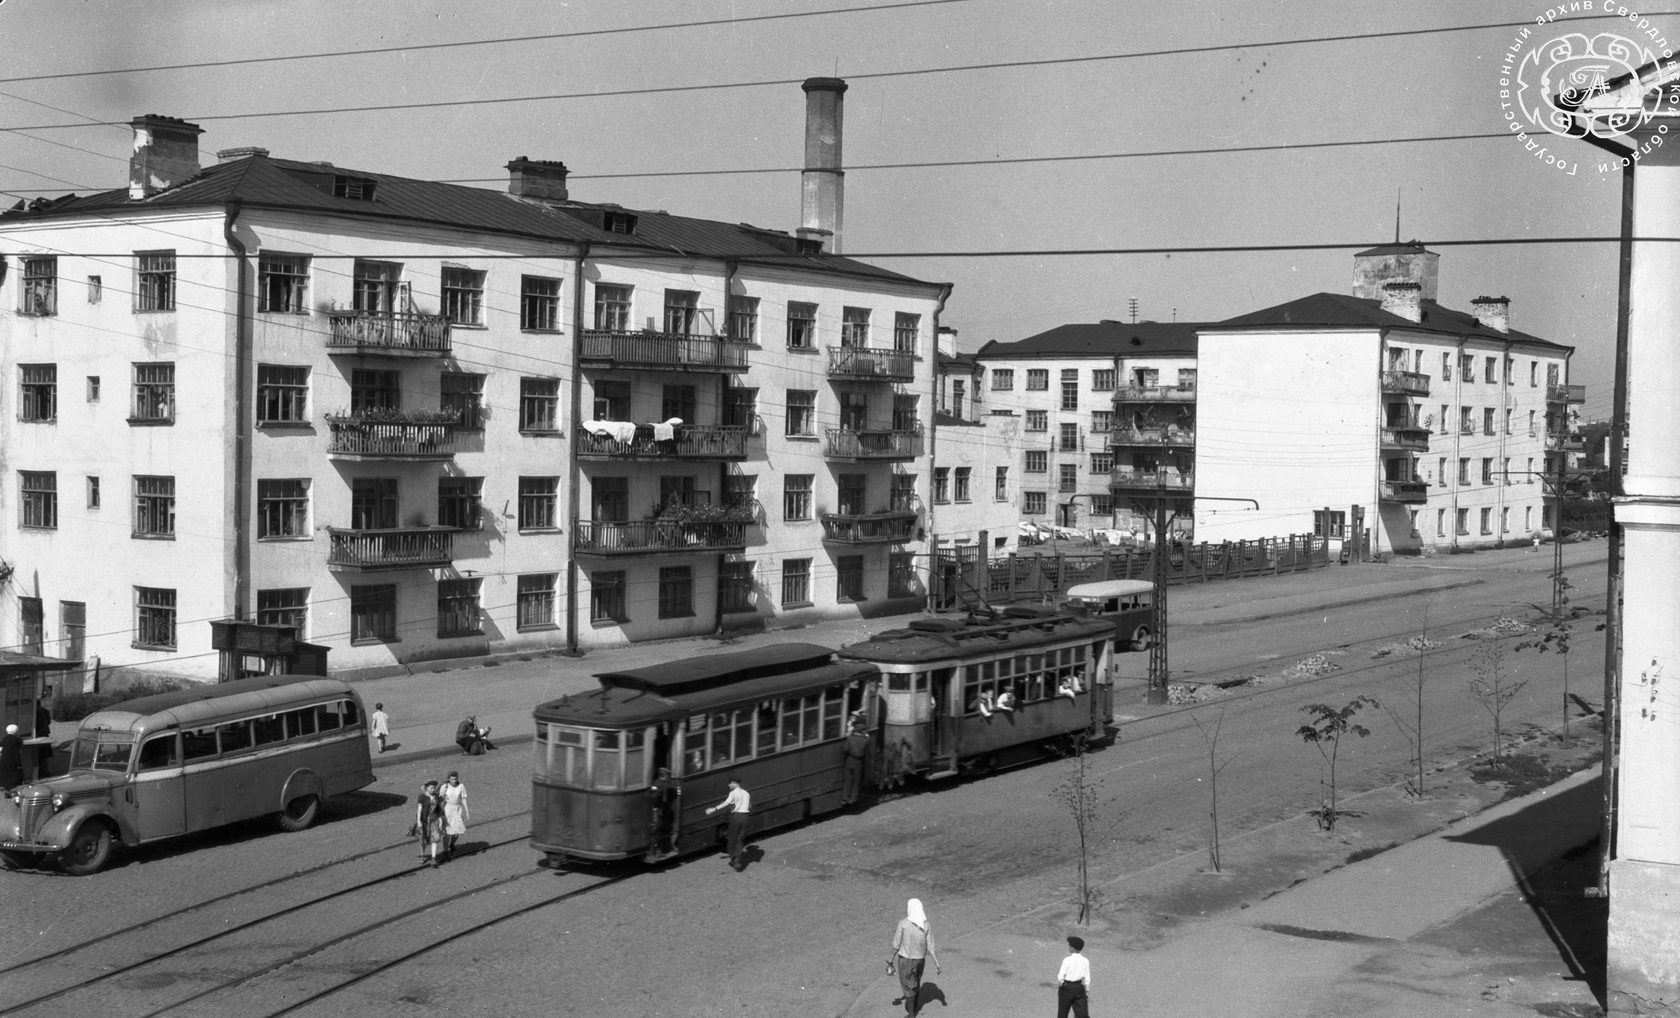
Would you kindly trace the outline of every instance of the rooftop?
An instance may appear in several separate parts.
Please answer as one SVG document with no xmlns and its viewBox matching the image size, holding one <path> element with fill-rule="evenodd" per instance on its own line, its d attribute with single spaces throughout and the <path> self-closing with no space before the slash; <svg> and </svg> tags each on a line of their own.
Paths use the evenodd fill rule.
<svg viewBox="0 0 1680 1018">
<path fill-rule="evenodd" d="M 1197 331 L 1209 323 L 1183 322 L 1166 323 L 1152 322 L 1126 323 L 1110 320 L 1104 320 L 1096 323 L 1065 324 L 1016 342 L 988 342 L 974 356 L 978 359 L 1054 358 L 1133 356 L 1184 354 L 1194 355 L 1197 348 Z"/>
<path fill-rule="evenodd" d="M 1204 332 L 1221 332 L 1248 329 L 1319 329 L 1350 328 L 1399 329 L 1428 332 L 1466 338 L 1480 338 L 1502 342 L 1511 341 L 1571 352 L 1573 348 L 1514 330 L 1502 332 L 1481 324 L 1474 314 L 1449 309 L 1427 299 L 1421 302 L 1422 320 L 1415 322 L 1382 309 L 1380 300 L 1321 292 L 1202 327 Z"/>
</svg>

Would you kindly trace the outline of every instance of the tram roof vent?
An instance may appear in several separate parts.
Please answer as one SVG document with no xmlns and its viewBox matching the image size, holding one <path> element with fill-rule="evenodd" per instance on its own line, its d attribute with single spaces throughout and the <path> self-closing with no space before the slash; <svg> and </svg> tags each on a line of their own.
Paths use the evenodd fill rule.
<svg viewBox="0 0 1680 1018">
<path fill-rule="evenodd" d="M 942 634 L 958 632 L 965 628 L 967 624 L 963 619 L 946 617 L 918 619 L 911 620 L 908 624 L 909 628 L 917 632 Z"/>
</svg>

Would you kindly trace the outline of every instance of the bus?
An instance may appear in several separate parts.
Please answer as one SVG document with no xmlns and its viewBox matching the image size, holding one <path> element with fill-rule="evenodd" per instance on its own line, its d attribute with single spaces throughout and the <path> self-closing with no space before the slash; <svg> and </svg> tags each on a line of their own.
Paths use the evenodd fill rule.
<svg viewBox="0 0 1680 1018">
<path fill-rule="evenodd" d="M 1147 651 L 1153 639 L 1155 583 L 1149 580 L 1124 579 L 1099 581 L 1072 586 L 1066 592 L 1065 609 L 1072 611 L 1083 610 L 1092 615 L 1109 619 L 1113 622 L 1115 650 Z"/>
<path fill-rule="evenodd" d="M 0 860 L 10 869 L 52 862 L 71 875 L 91 875 L 107 865 L 115 844 L 131 847 L 271 814 L 282 830 L 296 833 L 314 824 L 324 798 L 362 788 L 373 782 L 365 709 L 356 693 L 345 682 L 321 677 L 280 675 L 256 677 L 135 698 L 91 714 L 81 721 L 64 775 L 22 785 L 0 802 Z"/>
</svg>

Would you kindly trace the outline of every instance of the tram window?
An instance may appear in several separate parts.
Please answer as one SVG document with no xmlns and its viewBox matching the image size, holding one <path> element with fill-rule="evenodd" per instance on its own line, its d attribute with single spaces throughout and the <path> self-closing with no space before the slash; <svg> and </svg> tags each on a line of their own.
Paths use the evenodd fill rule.
<svg viewBox="0 0 1680 1018">
<path fill-rule="evenodd" d="M 757 755 L 764 756 L 775 752 L 777 748 L 777 727 L 778 713 L 774 703 L 759 705 L 756 713 L 757 733 L 756 739 Z"/>
<path fill-rule="evenodd" d="M 286 716 L 286 724 L 288 733 L 291 738 L 298 738 L 316 734 L 317 729 L 315 711 L 310 708 L 288 712 Z"/>
<path fill-rule="evenodd" d="M 928 675 L 924 672 L 916 672 L 913 677 L 913 691 L 918 692 L 926 692 L 928 689 Z"/>
<path fill-rule="evenodd" d="M 281 715 L 276 714 L 254 719 L 253 726 L 256 745 L 260 746 L 284 741 L 286 737 L 284 721 Z"/>
<path fill-rule="evenodd" d="M 587 747 L 582 730 L 555 725 L 549 727 L 550 736 L 546 760 L 541 761 L 547 777 L 576 786 L 583 786 L 587 777 Z"/>
<path fill-rule="evenodd" d="M 623 775 L 625 788 L 640 787 L 647 784 L 645 735 L 643 731 L 624 732 L 624 762 Z"/>
<path fill-rule="evenodd" d="M 620 750 L 620 733 L 613 731 L 595 731 L 592 759 L 592 787 L 598 790 L 617 790 L 623 785 L 623 759 Z"/>
<path fill-rule="evenodd" d="M 803 722 L 802 742 L 813 743 L 820 740 L 821 702 L 820 695 L 812 694 L 803 698 L 803 706 L 802 710 Z"/>
<path fill-rule="evenodd" d="M 827 741 L 837 739 L 841 736 L 842 720 L 845 712 L 842 687 L 831 687 L 823 692 L 823 715 L 822 738 Z"/>
<path fill-rule="evenodd" d="M 887 688 L 889 692 L 908 692 L 910 688 L 910 677 L 907 673 L 895 673 L 887 674 Z"/>
<path fill-rule="evenodd" d="M 185 760 L 201 759 L 215 756 L 217 752 L 217 741 L 214 727 L 182 732 L 183 756 Z"/>
<path fill-rule="evenodd" d="M 801 730 L 801 701 L 797 698 L 787 698 L 782 701 L 781 710 L 781 718 L 782 732 L 781 744 L 784 749 L 798 746 L 801 742 L 800 734 Z"/>
<path fill-rule="evenodd" d="M 251 726 L 248 720 L 226 723 L 216 726 L 220 752 L 224 754 L 248 749 L 252 747 Z"/>
<path fill-rule="evenodd" d="M 711 744 L 710 765 L 716 767 L 730 762 L 734 759 L 731 717 L 729 713 L 719 713 L 711 716 Z"/>
<path fill-rule="evenodd" d="M 138 770 L 143 771 L 162 769 L 179 766 L 180 760 L 177 738 L 174 733 L 146 740 L 142 745 L 138 761 Z"/>
</svg>

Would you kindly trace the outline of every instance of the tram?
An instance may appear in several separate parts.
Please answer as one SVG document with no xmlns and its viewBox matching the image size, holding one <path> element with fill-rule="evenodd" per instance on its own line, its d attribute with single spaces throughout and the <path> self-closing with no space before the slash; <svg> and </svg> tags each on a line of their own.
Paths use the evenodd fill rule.
<svg viewBox="0 0 1680 1018">
<path fill-rule="evenodd" d="M 602 861 L 636 858 L 656 862 L 714 847 L 724 836 L 724 815 L 705 813 L 728 795 L 728 781 L 737 779 L 752 795 L 749 835 L 841 809 L 847 719 L 858 717 L 870 733 L 874 756 L 867 769 L 877 787 L 893 787 L 912 777 L 939 778 L 1044 754 L 1048 746 L 1078 736 L 1104 738 L 1112 721 L 1112 621 L 1074 614 L 1012 608 L 981 616 L 924 618 L 836 651 L 813 643 L 783 643 L 596 675 L 600 688 L 540 704 L 535 710 L 532 845 L 555 867 L 571 859 Z"/>
</svg>

